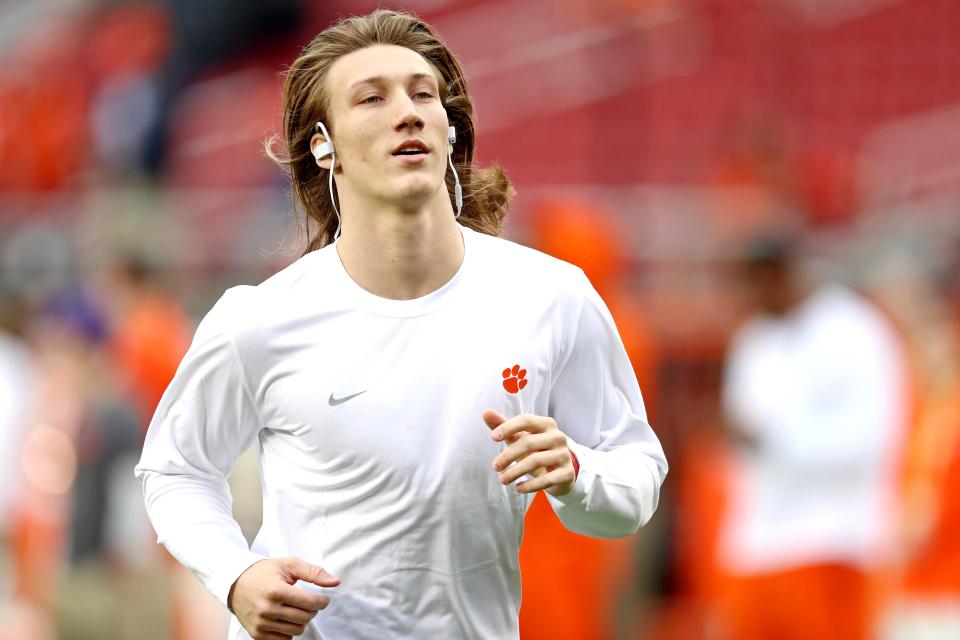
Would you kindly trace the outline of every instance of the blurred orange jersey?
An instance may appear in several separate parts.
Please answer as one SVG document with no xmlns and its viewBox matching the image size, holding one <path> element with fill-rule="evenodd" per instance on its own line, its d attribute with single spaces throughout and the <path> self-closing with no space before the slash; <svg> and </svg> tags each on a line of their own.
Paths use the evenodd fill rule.
<svg viewBox="0 0 960 640">
<path fill-rule="evenodd" d="M 176 370 L 189 345 L 193 328 L 189 319 L 177 303 L 170 297 L 161 293 L 147 293 L 138 297 L 123 315 L 114 329 L 111 346 L 115 364 L 124 376 L 143 414 L 147 419 L 152 414 Z"/>
</svg>

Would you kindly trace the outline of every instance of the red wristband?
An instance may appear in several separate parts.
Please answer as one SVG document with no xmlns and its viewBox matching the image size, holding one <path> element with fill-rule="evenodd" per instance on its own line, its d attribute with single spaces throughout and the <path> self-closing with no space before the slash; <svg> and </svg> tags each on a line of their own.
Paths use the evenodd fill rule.
<svg viewBox="0 0 960 640">
<path fill-rule="evenodd" d="M 574 469 L 575 475 L 575 480 L 579 474 L 579 469 L 580 467 L 578 459 L 576 455 L 572 450 L 568 448 L 572 461 Z"/>
</svg>

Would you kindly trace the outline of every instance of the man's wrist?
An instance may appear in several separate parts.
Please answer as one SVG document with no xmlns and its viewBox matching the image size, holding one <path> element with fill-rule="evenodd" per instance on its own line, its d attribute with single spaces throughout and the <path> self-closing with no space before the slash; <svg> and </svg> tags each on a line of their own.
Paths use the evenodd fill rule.
<svg viewBox="0 0 960 640">
<path fill-rule="evenodd" d="M 578 458 L 575 453 L 572 449 L 568 447 L 568 451 L 570 455 L 574 470 L 574 480 L 576 481 L 579 475 L 580 465 Z"/>
</svg>

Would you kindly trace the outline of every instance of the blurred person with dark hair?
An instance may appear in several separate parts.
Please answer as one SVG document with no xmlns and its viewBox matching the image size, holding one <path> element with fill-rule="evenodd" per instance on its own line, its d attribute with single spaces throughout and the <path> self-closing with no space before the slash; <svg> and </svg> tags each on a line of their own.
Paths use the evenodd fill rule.
<svg viewBox="0 0 960 640">
<path fill-rule="evenodd" d="M 906 417 L 906 372 L 898 338 L 881 312 L 852 290 L 834 283 L 809 290 L 800 279 L 795 248 L 786 235 L 762 239 L 751 246 L 745 268 L 746 283 L 759 310 L 735 335 L 727 357 L 723 388 L 724 408 L 737 446 L 727 508 L 719 546 L 719 563 L 726 577 L 720 612 L 730 639 L 860 640 L 872 637 L 875 573 L 889 558 L 895 512 L 894 457 Z"/>
<path fill-rule="evenodd" d="M 179 102 L 188 85 L 203 78 L 204 73 L 237 57 L 247 56 L 254 52 L 261 56 L 267 55 L 272 46 L 283 42 L 283 52 L 287 51 L 286 42 L 298 32 L 308 17 L 307 3 L 302 0 L 205 0 L 200 11 L 194 0 L 166 0 L 162 9 L 168 13 L 171 31 L 169 54 L 156 75 L 155 113 L 143 132 L 141 163 L 149 173 L 169 172 L 171 134 L 177 119 L 184 117 L 183 105 Z M 105 141 L 122 139 L 121 135 L 105 126 L 103 130 Z M 333 11 L 324 3 L 316 3 L 320 12 Z M 138 125 L 145 115 L 135 112 Z"/>
<path fill-rule="evenodd" d="M 230 638 L 517 638 L 520 600 L 518 557 L 524 515 L 535 492 L 544 491 L 563 525 L 586 536 L 619 537 L 635 533 L 655 511 L 668 463 L 648 422 L 635 375 L 608 310 L 579 268 L 498 238 L 513 190 L 500 167 L 476 168 L 473 106 L 460 65 L 428 25 L 407 14 L 378 10 L 369 16 L 345 19 L 319 34 L 287 70 L 283 96 L 283 130 L 295 197 L 308 216 L 306 255 L 259 286 L 231 288 L 204 319 L 150 426 L 138 473 L 158 539 L 232 612 Z M 226 479 L 237 457 L 257 441 L 264 498 L 263 525 L 250 549 L 231 513 Z"/>
</svg>

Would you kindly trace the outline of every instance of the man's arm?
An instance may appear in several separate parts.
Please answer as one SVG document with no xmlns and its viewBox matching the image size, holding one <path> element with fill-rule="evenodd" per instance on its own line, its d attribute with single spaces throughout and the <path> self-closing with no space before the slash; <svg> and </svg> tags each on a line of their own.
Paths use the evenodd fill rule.
<svg viewBox="0 0 960 640">
<path fill-rule="evenodd" d="M 299 578 L 328 588 L 340 582 L 319 568 L 295 558 L 270 560 L 251 552 L 233 515 L 227 479 L 236 459 L 253 442 L 262 426 L 231 330 L 236 322 L 250 312 L 243 300 L 249 288 L 235 288 L 227 292 L 204 319 L 171 384 L 163 396 L 148 430 L 143 453 L 135 472 L 143 487 L 148 514 L 161 542 L 175 558 L 194 573 L 213 595 L 232 610 L 253 638 L 288 637 L 299 634 L 314 615 L 328 604 L 328 597 L 293 587 Z"/>
<path fill-rule="evenodd" d="M 233 518 L 227 478 L 237 457 L 250 445 L 259 430 L 259 420 L 250 398 L 229 328 L 242 308 L 242 294 L 234 289 L 227 292 L 202 321 L 188 351 L 160 402 L 149 427 L 141 459 L 134 472 L 143 488 L 147 512 L 162 544 L 183 564 L 225 605 L 231 585 L 244 570 L 262 557 L 251 553 L 238 524 Z"/>
<path fill-rule="evenodd" d="M 493 464 L 505 472 L 501 476 L 507 483 L 528 472 L 534 477 L 517 487 L 521 492 L 544 489 L 553 508 L 568 530 L 595 537 L 619 537 L 633 534 L 650 519 L 658 504 L 659 490 L 669 467 L 659 442 L 648 423 L 637 379 L 614 323 L 602 300 L 581 272 L 582 299 L 572 340 L 553 382 L 547 416 L 522 415 L 503 422 L 500 416 L 484 414 L 484 419 L 494 432 L 493 437 L 511 442 Z"/>
</svg>

